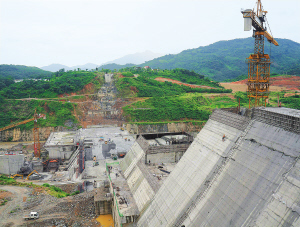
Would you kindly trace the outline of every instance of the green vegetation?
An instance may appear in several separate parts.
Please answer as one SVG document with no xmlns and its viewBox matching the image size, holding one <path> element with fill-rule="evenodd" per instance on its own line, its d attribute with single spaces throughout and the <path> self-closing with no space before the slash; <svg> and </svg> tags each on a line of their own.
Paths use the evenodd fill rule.
<svg viewBox="0 0 300 227">
<path fill-rule="evenodd" d="M 87 84 L 92 82 L 99 89 L 103 81 L 102 77 L 97 76 L 97 74 L 92 72 L 80 71 L 75 71 L 65 72 L 60 70 L 60 71 L 56 73 L 48 80 L 25 80 L 21 82 L 11 84 L 10 81 L 2 81 L 0 77 L 0 82 L 5 83 L 6 87 L 0 87 L 0 96 L 11 99 L 17 99 L 33 97 L 40 98 L 53 98 L 60 94 L 76 92 L 82 89 Z M 9 84 L 8 87 L 6 84 Z"/>
<path fill-rule="evenodd" d="M 48 184 L 47 183 L 42 185 L 43 186 L 33 184 L 32 182 L 30 183 L 24 183 L 18 182 L 12 178 L 7 177 L 7 176 L 3 174 L 1 175 L 0 176 L 0 185 L 10 185 L 24 187 L 37 188 L 41 188 L 46 190 L 49 194 L 58 198 L 69 196 L 69 194 L 63 191 L 59 188 L 54 186 L 51 186 Z M 15 212 L 14 209 L 11 213 Z"/>
<path fill-rule="evenodd" d="M 48 193 L 53 196 L 58 198 L 62 198 L 70 195 L 70 194 L 65 192 L 61 189 L 58 187 L 51 185 L 50 185 L 47 183 L 46 183 L 41 186 L 48 188 L 49 188 Z"/>
<path fill-rule="evenodd" d="M 123 108 L 123 114 L 128 121 L 148 124 L 148 122 L 163 122 L 186 121 L 190 122 L 195 121 L 202 122 L 207 120 L 212 110 L 211 105 L 215 108 L 236 105 L 235 102 L 228 98 L 230 100 L 221 100 L 215 101 L 213 105 L 211 103 L 211 100 L 198 93 L 231 93 L 233 90 L 227 90 L 220 86 L 219 83 L 213 81 L 192 71 L 182 69 L 166 70 L 155 70 L 139 68 L 127 68 L 119 71 L 123 77 L 117 77 L 116 85 L 121 97 L 149 97 L 147 100 L 136 102 Z M 203 88 L 194 88 L 169 82 L 160 82 L 153 79 L 161 77 L 183 81 L 186 83 L 209 86 L 215 89 Z"/>
<path fill-rule="evenodd" d="M 80 193 L 80 190 L 79 192 L 78 190 L 70 194 L 72 196 Z"/>
<path fill-rule="evenodd" d="M 228 79 L 232 79 L 247 73 L 247 65 L 245 62 L 246 58 L 253 52 L 254 40 L 251 36 L 251 38 L 239 39 L 224 41 L 220 41 L 207 46 L 182 51 L 181 53 L 174 55 L 167 55 L 147 62 L 139 66 L 150 66 L 151 68 L 168 69 L 182 68 L 195 71 L 200 74 L 208 76 L 217 81 L 222 81 Z M 284 72 L 291 75 L 300 75 L 300 44 L 286 39 L 275 39 L 279 42 L 279 47 L 272 46 L 271 53 L 270 52 L 270 44 L 265 40 L 265 53 L 271 55 L 271 59 L 273 63 L 271 66 L 271 71 L 275 73 L 281 74 Z"/>
<path fill-rule="evenodd" d="M 218 82 L 212 81 L 209 78 L 199 74 L 193 71 L 191 71 L 184 69 L 177 68 L 172 70 L 152 70 L 150 69 L 146 70 L 142 68 L 133 67 L 131 68 L 125 68 L 118 71 L 123 73 L 121 74 L 126 77 L 133 77 L 133 74 L 137 74 L 144 77 L 154 79 L 158 77 L 160 77 L 172 79 L 180 81 L 184 83 L 191 84 L 200 85 L 204 85 L 217 88 L 222 88 L 222 86 L 220 86 Z"/>
<path fill-rule="evenodd" d="M 10 211 L 10 213 L 14 213 L 22 209 L 20 207 L 18 204 L 17 207 Z"/>
<path fill-rule="evenodd" d="M 152 72 L 154 71 L 141 71 L 138 77 L 133 77 L 133 74 L 138 73 L 132 69 L 128 69 L 132 71 L 130 72 L 126 71 L 121 74 L 126 77 L 117 79 L 116 86 L 122 97 L 128 97 L 132 96 L 143 97 L 154 97 L 171 96 L 189 93 L 231 93 L 232 90 L 225 89 L 215 82 L 212 82 L 203 76 L 187 70 L 177 69 L 171 71 L 167 70 Z M 172 79 L 180 79 L 185 80 L 188 82 L 193 82 L 199 85 L 205 85 L 209 86 L 216 87 L 216 89 L 201 88 L 192 88 L 188 86 L 180 85 L 174 83 L 168 82 L 160 82 L 153 79 L 158 77 L 166 77 Z"/>
<path fill-rule="evenodd" d="M 35 78 L 35 79 L 39 78 L 43 78 L 50 77 L 52 74 L 52 72 L 47 71 L 40 69 L 36 67 L 31 67 L 20 65 L 7 65 L 3 64 L 5 65 L 0 65 L 0 76 L 5 77 L 10 77 L 14 79 L 18 79 Z"/>
<path fill-rule="evenodd" d="M 226 96 L 228 95 L 190 93 L 172 96 L 158 97 L 153 97 L 140 101 L 135 102 L 130 105 L 123 107 L 123 113 L 129 123 L 134 124 L 164 124 L 178 121 L 181 122 L 190 122 L 199 123 L 207 120 L 213 109 L 218 108 L 232 108 L 238 106 L 239 98 L 241 107 L 245 107 L 248 108 L 249 102 L 246 92 L 235 92 L 234 97 Z M 282 104 L 282 106 L 296 109 L 300 109 L 300 96 L 296 95 L 288 97 L 284 97 L 285 92 L 272 92 L 270 95 L 270 103 L 267 103 L 267 106 L 277 106 L 277 96 L 279 93 L 279 100 Z"/>
<path fill-rule="evenodd" d="M 246 75 L 241 75 L 237 77 L 232 79 L 227 79 L 222 82 L 234 82 L 244 80 L 248 78 L 248 76 Z M 275 73 L 274 73 L 270 74 L 270 76 L 271 78 L 276 77 L 280 77 L 278 76 L 283 77 L 291 77 L 291 75 L 283 75 Z M 300 74 L 298 75 L 299 77 L 300 75 Z"/>
<path fill-rule="evenodd" d="M 123 68 L 129 67 L 133 67 L 135 65 L 133 64 L 132 64 L 128 63 L 130 64 L 121 65 L 113 63 L 109 63 L 111 64 L 107 64 L 99 66 L 99 70 L 101 67 L 102 71 L 103 69 L 106 70 L 104 69 L 111 71 L 119 70 Z"/>
<path fill-rule="evenodd" d="M 16 182 L 17 181 L 12 178 L 7 177 L 7 176 L 2 174 L 1 176 L 0 174 L 0 185 L 5 185 L 12 184 Z"/>
<path fill-rule="evenodd" d="M 21 100 L 3 100 L 0 106 L 0 127 L 3 127 L 11 124 L 11 123 L 23 121 L 32 118 L 36 109 L 38 114 L 46 114 L 46 120 L 42 119 L 37 120 L 40 127 L 51 127 L 64 126 L 65 122 L 69 120 L 76 124 L 77 122 L 76 118 L 73 116 L 73 112 L 76 108 L 77 104 L 67 102 L 65 103 L 56 101 L 34 100 L 23 101 Z M 25 124 L 18 126 L 22 130 L 27 130 L 32 129 L 34 125 L 34 121 L 32 121 Z"/>
<path fill-rule="evenodd" d="M 178 123 L 192 123 L 194 125 L 200 125 L 206 122 L 206 120 L 180 120 L 176 121 L 167 121 L 151 122 L 127 122 L 128 124 L 145 125 L 154 125 L 161 124 Z"/>
<path fill-rule="evenodd" d="M 32 80 L 25 80 L 15 84 L 11 78 L 0 77 L 0 98 L 0 127 L 2 127 L 32 118 L 36 108 L 38 114 L 46 114 L 46 120 L 40 119 L 38 121 L 40 127 L 44 127 L 51 126 L 51 127 L 64 126 L 66 121 L 72 121 L 75 125 L 77 122 L 74 116 L 74 110 L 76 111 L 77 104 L 68 102 L 63 103 L 63 102 L 53 100 L 49 100 L 46 98 L 55 98 L 60 94 L 77 92 L 83 89 L 85 85 L 90 84 L 90 89 L 97 90 L 101 87 L 104 82 L 104 79 L 101 73 L 96 72 L 76 71 L 64 72 L 64 70 L 60 70 L 52 75 L 49 81 L 40 80 L 36 81 Z M 17 126 L 23 130 L 28 130 L 33 128 L 34 122 L 32 121 L 26 124 Z M 29 97 L 45 98 L 45 100 L 32 99 L 30 100 L 13 100 L 16 99 L 28 98 Z M 86 98 L 84 96 L 80 96 L 76 97 L 71 97 L 70 99 Z"/>
<path fill-rule="evenodd" d="M 285 106 L 286 107 L 300 110 L 300 94 L 299 96 L 298 94 L 293 96 L 287 97 L 283 97 L 281 96 L 279 100 L 281 102 L 282 106 Z"/>
<path fill-rule="evenodd" d="M 284 107 L 296 109 L 300 110 L 300 97 L 297 92 L 295 93 L 287 92 L 281 91 L 283 92 L 271 92 L 269 96 L 269 103 L 267 103 L 267 105 L 268 107 L 275 106 L 277 107 L 278 103 L 278 95 L 279 97 L 279 102 L 281 102 L 281 106 Z M 236 99 L 237 103 L 239 98 L 240 98 L 240 100 L 241 106 L 246 107 L 248 108 L 249 102 L 249 100 L 246 92 L 236 92 L 234 95 Z M 292 96 L 287 97 L 283 97 L 286 95 L 285 94 L 292 94 Z"/>
<path fill-rule="evenodd" d="M 1 206 L 5 205 L 8 201 L 9 200 L 5 199 L 0 203 L 0 207 Z"/>
<path fill-rule="evenodd" d="M 185 94 L 173 96 L 159 97 L 155 97 L 147 99 L 143 101 L 139 101 L 127 106 L 123 108 L 124 115 L 128 121 L 133 122 L 138 122 L 141 124 L 142 121 L 149 122 L 158 122 L 165 121 L 165 123 L 178 120 L 191 122 L 190 119 L 201 121 L 206 121 L 214 108 L 236 107 L 237 105 L 236 101 L 228 97 L 224 97 L 208 98 L 201 94 L 193 93 Z"/>
</svg>

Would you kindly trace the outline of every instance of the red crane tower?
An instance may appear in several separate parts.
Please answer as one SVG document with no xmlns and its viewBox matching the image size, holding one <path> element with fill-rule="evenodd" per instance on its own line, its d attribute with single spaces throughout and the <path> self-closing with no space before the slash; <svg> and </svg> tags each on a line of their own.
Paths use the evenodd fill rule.
<svg viewBox="0 0 300 227">
<path fill-rule="evenodd" d="M 1 128 L 0 127 L 0 132 L 19 125 L 29 123 L 27 122 L 34 121 L 33 135 L 34 137 L 34 156 L 40 158 L 40 148 L 39 133 L 39 129 L 37 123 L 37 119 L 41 118 L 45 118 L 47 116 L 44 114 L 37 114 L 35 109 L 34 117 L 30 119 L 20 122 L 12 124 L 8 126 Z"/>
</svg>

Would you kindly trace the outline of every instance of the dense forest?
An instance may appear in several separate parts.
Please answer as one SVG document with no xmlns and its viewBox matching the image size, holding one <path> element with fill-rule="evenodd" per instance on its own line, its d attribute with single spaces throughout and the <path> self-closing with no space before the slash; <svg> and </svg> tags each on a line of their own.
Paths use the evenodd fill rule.
<svg viewBox="0 0 300 227">
<path fill-rule="evenodd" d="M 254 51 L 254 38 L 247 38 L 245 39 L 238 39 L 226 41 L 220 41 L 210 45 L 188 50 L 185 50 L 178 54 L 172 55 L 168 55 L 152 60 L 140 65 L 141 66 L 149 66 L 155 69 L 167 69 L 182 68 L 194 71 L 198 73 L 209 77 L 217 81 L 223 81 L 227 79 L 232 79 L 238 77 L 238 76 L 247 74 L 247 65 L 245 62 L 246 58 Z M 265 40 L 265 53 L 270 55 L 273 63 L 271 66 L 271 73 L 276 73 L 281 74 L 286 73 L 290 75 L 300 75 L 300 44 L 287 39 L 275 39 L 279 42 L 279 47 L 272 46 Z"/>
<path fill-rule="evenodd" d="M 14 79 L 18 79 L 33 78 L 37 79 L 42 78 L 50 77 L 52 74 L 52 72 L 47 71 L 40 69 L 36 67 L 31 67 L 20 65 L 8 65 L 2 64 L 4 65 L 0 65 L 0 77 L 10 77 Z"/>
<path fill-rule="evenodd" d="M 93 72 L 79 71 L 73 71 L 65 72 L 62 70 L 55 73 L 48 79 L 32 80 L 30 79 L 15 83 L 11 78 L 0 77 L 0 82 L 3 86 L 0 87 L 0 96 L 10 99 L 16 99 L 32 97 L 41 98 L 50 98 L 57 97 L 58 94 L 70 93 L 78 91 L 82 89 L 88 83 L 92 82 L 99 87 L 101 82 L 100 77 L 96 81 L 97 74 Z"/>
</svg>

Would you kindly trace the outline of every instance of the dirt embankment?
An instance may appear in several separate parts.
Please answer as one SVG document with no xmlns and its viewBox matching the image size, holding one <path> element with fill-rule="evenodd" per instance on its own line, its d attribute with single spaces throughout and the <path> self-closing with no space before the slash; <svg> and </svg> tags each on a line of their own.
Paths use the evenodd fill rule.
<svg viewBox="0 0 300 227">
<path fill-rule="evenodd" d="M 22 141 L 32 141 L 34 140 L 33 135 L 33 131 L 31 130 L 22 130 L 21 132 L 20 128 L 14 128 L 12 129 L 11 129 L 3 131 L 0 132 L 0 141 L 6 142 L 7 141 L 17 142 L 17 141 L 21 142 Z M 40 141 L 46 141 L 51 133 L 52 132 L 56 132 L 64 130 L 62 129 L 64 128 L 60 126 L 58 127 L 43 127 L 39 128 L 39 137 Z"/>
<path fill-rule="evenodd" d="M 271 77 L 270 80 L 270 91 L 278 91 L 287 90 L 296 91 L 300 91 L 300 77 L 296 76 L 281 76 L 277 77 Z M 229 83 L 220 83 L 221 85 L 227 89 L 231 89 L 234 91 L 232 92 L 241 91 L 246 91 L 247 87 L 246 82 L 247 84 L 247 79 L 243 80 Z"/>
<path fill-rule="evenodd" d="M 173 83 L 175 83 L 181 85 L 187 86 L 193 88 L 201 88 L 212 89 L 216 89 L 216 88 L 203 85 L 196 85 L 184 83 L 180 81 L 167 78 L 158 77 L 154 79 L 157 81 L 162 82 L 163 82 L 167 81 Z"/>
<path fill-rule="evenodd" d="M 82 90 L 72 93 L 66 93 L 58 95 L 59 99 L 60 98 L 68 96 L 85 95 L 94 93 L 95 91 L 95 85 L 92 83 L 88 83 L 90 84 L 86 84 L 83 88 Z"/>
</svg>

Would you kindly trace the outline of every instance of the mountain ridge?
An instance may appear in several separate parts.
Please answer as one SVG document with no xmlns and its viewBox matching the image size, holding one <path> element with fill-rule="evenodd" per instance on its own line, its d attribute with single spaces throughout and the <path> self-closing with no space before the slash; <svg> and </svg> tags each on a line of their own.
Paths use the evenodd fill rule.
<svg viewBox="0 0 300 227">
<path fill-rule="evenodd" d="M 66 71 L 69 70 L 73 70 L 79 68 L 83 70 L 89 69 L 88 70 L 99 68 L 103 66 L 111 68 L 114 66 L 112 65 L 119 65 L 115 67 L 120 69 L 123 65 L 126 67 L 129 65 L 137 65 L 156 58 L 162 56 L 162 54 L 152 52 L 148 50 L 147 51 L 135 53 L 133 54 L 129 54 L 117 59 L 101 64 L 88 63 L 83 65 L 81 65 L 71 66 L 71 67 L 61 64 L 54 63 L 47 66 L 39 67 L 41 69 L 48 71 L 55 72 L 59 70 L 64 68 Z"/>
<path fill-rule="evenodd" d="M 120 65 L 132 64 L 136 65 L 141 64 L 147 61 L 160 57 L 164 55 L 159 53 L 154 53 L 148 50 L 147 51 L 135 53 L 133 54 L 129 54 L 117 59 L 113 60 L 114 61 L 109 61 L 101 65 L 113 64 L 112 63 Z"/>
<path fill-rule="evenodd" d="M 152 68 L 168 69 L 181 68 L 192 70 L 200 74 L 210 77 L 210 78 L 218 81 L 222 81 L 226 79 L 232 79 L 248 72 L 247 65 L 245 62 L 247 57 L 253 52 L 254 46 L 254 39 L 251 37 L 247 38 L 220 41 L 206 46 L 201 46 L 197 48 L 185 50 L 178 54 L 166 55 L 139 65 L 142 66 L 149 66 Z M 279 47 L 271 47 L 271 60 L 274 64 L 271 64 L 271 73 L 281 73 L 286 72 L 292 74 L 300 74 L 300 44 L 288 39 L 275 39 L 279 42 Z M 265 43 L 265 53 L 269 55 L 269 46 L 267 40 Z"/>
<path fill-rule="evenodd" d="M 1 64 L 0 67 L 0 76 L 5 77 L 9 77 L 10 75 L 13 79 L 17 79 L 36 78 L 40 78 L 49 76 L 53 73 L 52 72 L 40 69 L 40 68 L 32 66 L 17 65 L 7 64 Z"/>
</svg>

